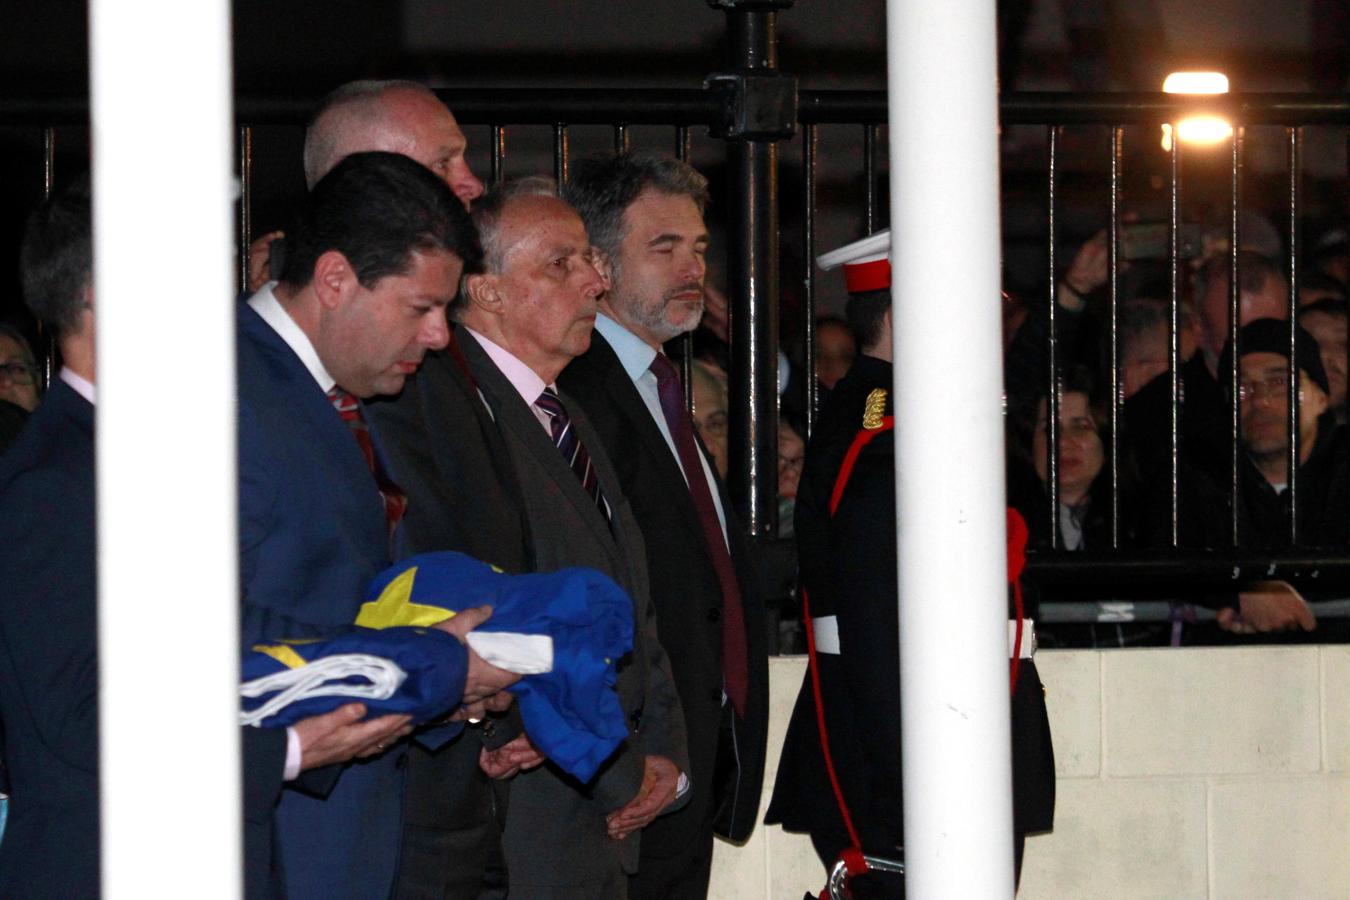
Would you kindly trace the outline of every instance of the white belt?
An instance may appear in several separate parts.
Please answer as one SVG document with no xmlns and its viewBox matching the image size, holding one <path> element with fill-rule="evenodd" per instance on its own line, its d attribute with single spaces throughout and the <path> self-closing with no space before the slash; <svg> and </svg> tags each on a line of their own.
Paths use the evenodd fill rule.
<svg viewBox="0 0 1350 900">
<path fill-rule="evenodd" d="M 820 654 L 840 655 L 840 648 L 837 617 L 832 615 L 812 618 L 812 627 L 816 652 Z M 1016 654 L 1022 659 L 1033 659 L 1036 648 L 1036 641 L 1034 619 L 1026 618 L 1022 620 L 1023 626 L 1021 648 L 1015 647 L 1017 622 L 1013 620 L 1008 621 L 1008 649 L 1010 659 L 1016 650 L 1020 651 Z"/>
</svg>

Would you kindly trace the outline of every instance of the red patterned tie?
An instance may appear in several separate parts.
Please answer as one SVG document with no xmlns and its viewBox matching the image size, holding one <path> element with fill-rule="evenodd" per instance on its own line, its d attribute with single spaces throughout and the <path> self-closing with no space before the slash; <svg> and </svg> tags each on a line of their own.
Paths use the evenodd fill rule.
<svg viewBox="0 0 1350 900">
<path fill-rule="evenodd" d="M 357 397 L 335 385 L 327 393 L 328 398 L 343 420 L 348 425 L 375 480 L 384 504 L 385 515 L 391 541 L 397 525 L 407 509 L 407 497 L 388 475 L 375 453 L 372 440 Z"/>
<path fill-rule="evenodd" d="M 722 591 L 723 659 L 725 689 L 737 714 L 744 716 L 748 691 L 748 648 L 743 606 L 738 582 L 693 435 L 692 421 L 684 402 L 683 392 L 676 369 L 663 354 L 658 352 L 649 368 L 656 375 L 661 406 L 692 496 Z"/>
</svg>

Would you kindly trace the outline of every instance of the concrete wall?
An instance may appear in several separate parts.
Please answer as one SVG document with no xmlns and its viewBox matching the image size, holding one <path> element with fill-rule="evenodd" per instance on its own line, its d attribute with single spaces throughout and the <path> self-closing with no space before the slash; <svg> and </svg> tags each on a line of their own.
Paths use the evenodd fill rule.
<svg viewBox="0 0 1350 900">
<path fill-rule="evenodd" d="M 1055 832 L 1029 839 L 1020 898 L 1350 898 L 1350 646 L 1043 652 L 1036 658 L 1046 689 L 1056 752 L 1058 795 Z M 718 842 L 711 896 L 717 900 L 795 899 L 822 888 L 825 876 L 806 838 L 762 825 L 743 849 Z M 771 660 L 772 707 L 767 788 L 772 785 L 784 730 L 806 665 L 803 657 Z"/>
</svg>

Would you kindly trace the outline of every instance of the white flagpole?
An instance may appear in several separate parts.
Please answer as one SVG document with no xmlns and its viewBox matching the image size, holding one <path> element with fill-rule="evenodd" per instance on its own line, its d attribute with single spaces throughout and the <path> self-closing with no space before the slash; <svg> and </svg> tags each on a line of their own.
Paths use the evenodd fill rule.
<svg viewBox="0 0 1350 900">
<path fill-rule="evenodd" d="M 241 893 L 237 614 L 237 558 L 233 348 L 231 19 L 229 0 L 90 0 L 90 29 L 97 353 L 97 428 L 102 876 L 104 898 L 237 897 Z"/>
<path fill-rule="evenodd" d="M 992 0 L 887 0 L 899 583 L 905 846 L 907 896 L 918 899 L 1013 896 L 1003 445 L 1001 402 L 1000 267 L 995 4 Z"/>
</svg>

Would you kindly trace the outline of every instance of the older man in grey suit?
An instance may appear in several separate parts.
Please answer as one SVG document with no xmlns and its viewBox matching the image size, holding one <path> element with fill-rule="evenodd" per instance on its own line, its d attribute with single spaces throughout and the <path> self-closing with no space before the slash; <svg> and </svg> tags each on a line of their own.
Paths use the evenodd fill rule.
<svg viewBox="0 0 1350 900">
<path fill-rule="evenodd" d="M 624 898 L 628 875 L 637 870 L 639 830 L 686 796 L 688 764 L 684 721 L 650 603 L 642 538 L 609 460 L 577 404 L 556 390 L 555 379 L 569 361 L 589 346 L 602 282 L 592 263 L 585 227 L 573 209 L 557 198 L 552 181 L 528 178 L 487 197 L 473 211 L 484 246 L 485 272 L 468 275 L 454 311 L 465 359 L 503 435 L 523 494 L 535 566 L 543 571 L 581 564 L 608 573 L 633 597 L 635 633 L 632 656 L 620 661 L 617 688 L 631 730 L 627 741 L 590 784 L 580 784 L 548 765 L 514 774 L 503 842 L 513 895 L 534 898 Z"/>
</svg>

